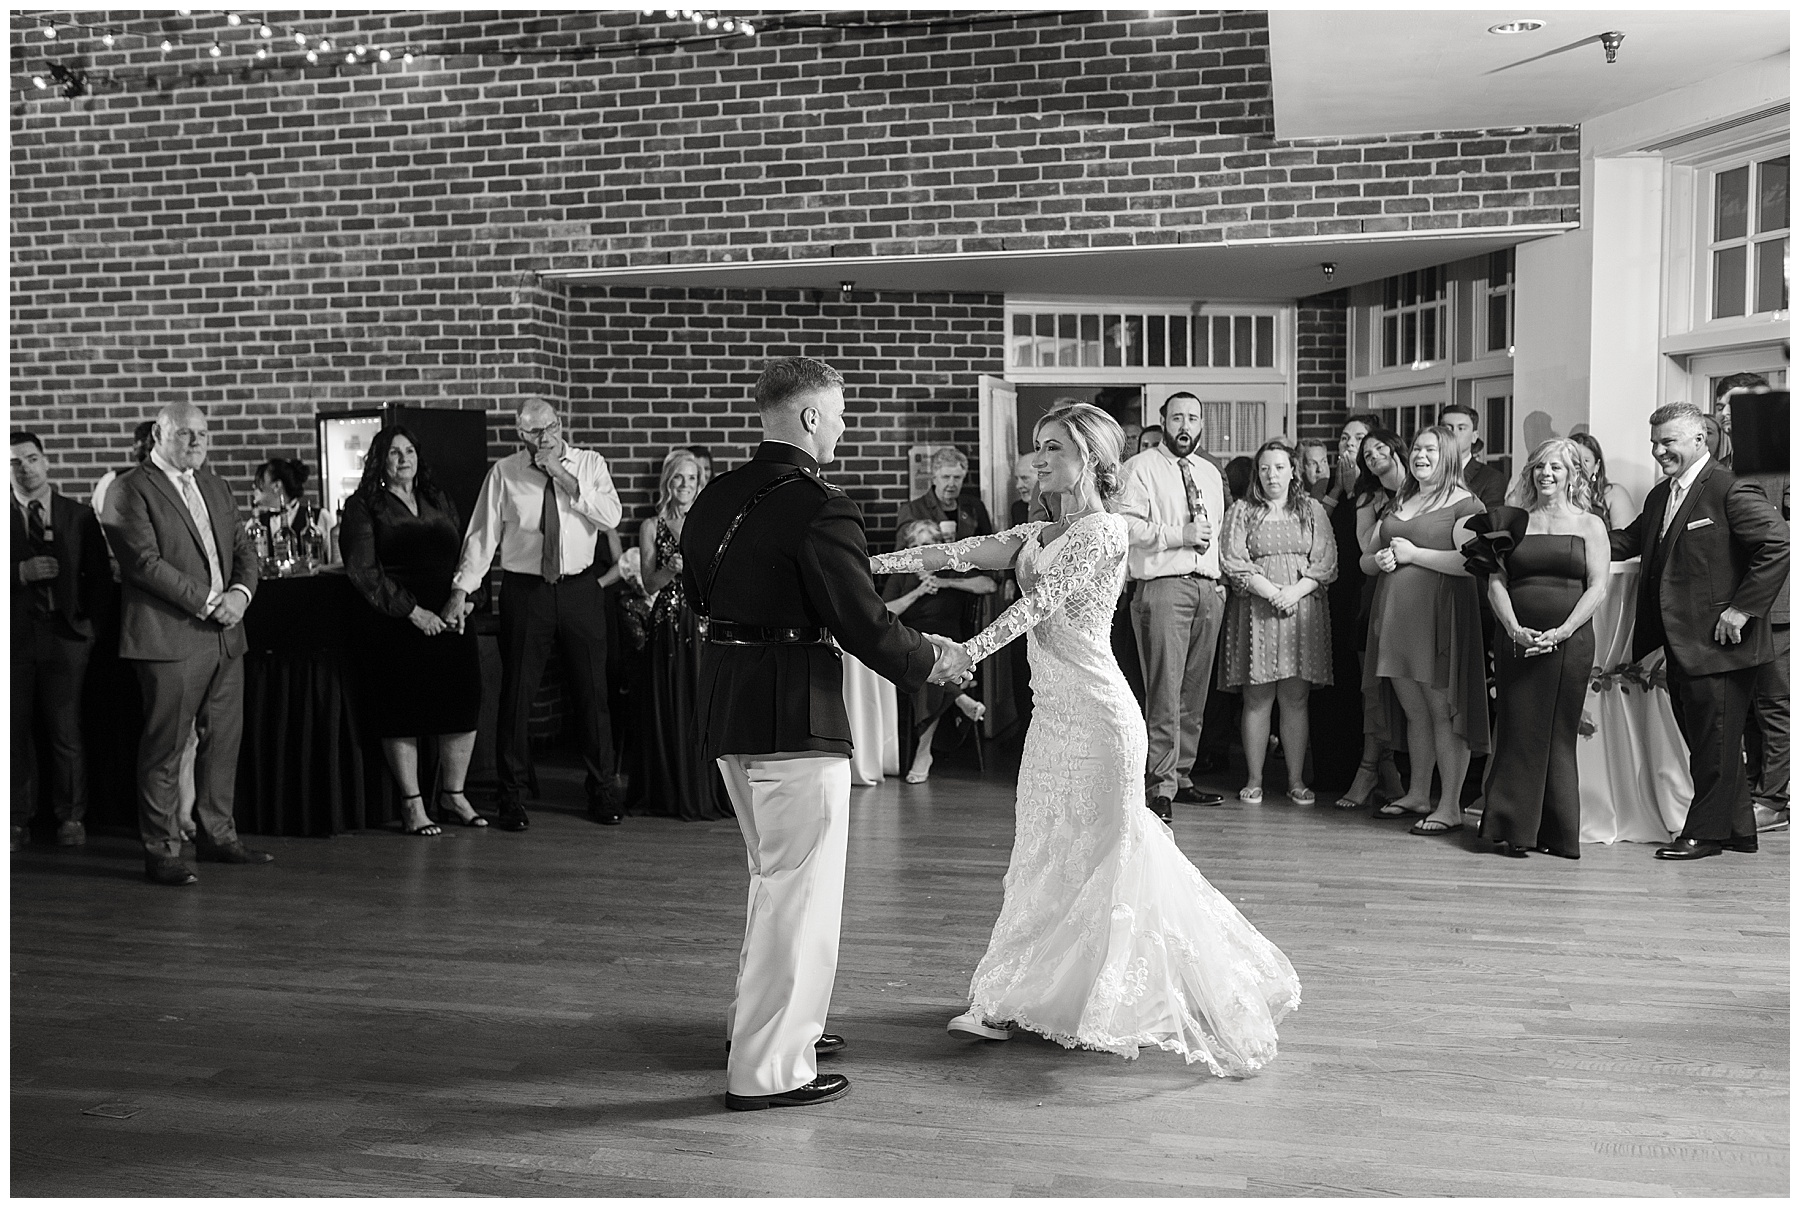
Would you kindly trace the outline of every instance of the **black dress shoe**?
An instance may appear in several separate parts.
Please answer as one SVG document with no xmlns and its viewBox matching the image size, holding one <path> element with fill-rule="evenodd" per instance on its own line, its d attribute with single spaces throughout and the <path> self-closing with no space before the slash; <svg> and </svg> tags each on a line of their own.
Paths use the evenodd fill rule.
<svg viewBox="0 0 1800 1208">
<path fill-rule="evenodd" d="M 1525 847 L 1504 840 L 1496 841 L 1496 853 L 1504 857 L 1517 858 L 1528 858 L 1529 852 Z"/>
<path fill-rule="evenodd" d="M 1724 850 L 1741 853 L 1756 853 L 1759 849 L 1759 841 L 1756 834 L 1748 836 L 1737 836 L 1721 842 L 1721 846 Z"/>
<path fill-rule="evenodd" d="M 846 1041 L 841 1035 L 823 1034 L 815 1043 L 815 1056 L 833 1055 L 839 1053 L 846 1047 Z M 731 1049 L 731 1041 L 727 1040 L 725 1046 L 728 1053 Z"/>
<path fill-rule="evenodd" d="M 744 1111 L 761 1110 L 772 1107 L 805 1106 L 831 1101 L 844 1096 L 849 1091 L 849 1081 L 841 1075 L 820 1075 L 809 1083 L 792 1091 L 766 1096 L 743 1096 L 727 1093 L 726 1104 L 731 1110 Z"/>
<path fill-rule="evenodd" d="M 1672 860 L 1688 860 L 1704 858 L 1721 854 L 1723 847 L 1719 842 L 1689 838 L 1682 838 L 1656 849 L 1654 858 Z"/>
<path fill-rule="evenodd" d="M 590 820 L 602 825 L 621 825 L 623 819 L 622 812 L 616 804 L 601 798 L 593 798 L 588 803 L 587 815 Z"/>
<path fill-rule="evenodd" d="M 1147 807 L 1163 821 L 1173 821 L 1173 814 L 1170 797 L 1158 795 L 1151 798 L 1147 803 Z"/>
<path fill-rule="evenodd" d="M 1177 791 L 1172 800 L 1179 803 L 1207 806 L 1217 806 L 1223 804 L 1224 798 L 1223 794 L 1214 793 L 1203 790 L 1195 786 L 1190 785 Z"/>
<path fill-rule="evenodd" d="M 194 870 L 178 858 L 163 856 L 148 856 L 145 862 L 145 876 L 156 884 L 168 886 L 182 886 L 195 883 L 198 879 Z"/>
<path fill-rule="evenodd" d="M 224 846 L 196 845 L 196 854 L 199 859 L 207 861 L 234 864 L 263 864 L 273 862 L 275 858 L 271 853 L 250 849 L 240 841 Z"/>
<path fill-rule="evenodd" d="M 529 828 L 529 820 L 527 814 L 520 805 L 509 803 L 502 803 L 494 823 L 499 829 L 511 832 L 523 832 Z"/>
</svg>

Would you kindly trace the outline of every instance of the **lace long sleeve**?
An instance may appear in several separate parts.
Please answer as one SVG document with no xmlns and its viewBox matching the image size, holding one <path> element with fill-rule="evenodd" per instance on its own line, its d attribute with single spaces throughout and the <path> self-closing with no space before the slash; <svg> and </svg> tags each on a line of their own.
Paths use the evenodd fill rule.
<svg viewBox="0 0 1800 1208">
<path fill-rule="evenodd" d="M 941 571 L 1000 570 L 1010 569 L 1019 551 L 1032 534 L 1044 526 L 1044 522 L 1034 521 L 1010 528 L 998 534 L 973 536 L 956 542 L 909 548 L 870 557 L 870 573 L 877 575 L 907 572 L 923 576 Z"/>
<path fill-rule="evenodd" d="M 1109 524 L 1105 515 L 1082 521 L 1068 530 L 1063 546 L 1048 565 L 1039 567 L 1038 578 L 1033 588 L 1003 612 L 995 621 L 967 644 L 965 649 L 976 664 L 1055 613 L 1076 589 L 1093 584 L 1115 573 L 1126 547 L 1122 527 Z"/>
<path fill-rule="evenodd" d="M 340 534 L 340 545 L 348 578 L 370 606 L 384 615 L 400 618 L 410 615 L 417 603 L 412 594 L 388 575 L 377 554 L 374 515 L 367 502 L 358 496 L 352 496 L 345 507 Z"/>
<path fill-rule="evenodd" d="M 1321 503 L 1309 500 L 1312 539 L 1307 564 L 1302 572 L 1303 576 L 1318 581 L 1322 587 L 1335 581 L 1339 572 L 1335 535 L 1332 529 L 1329 516 Z"/>
<path fill-rule="evenodd" d="M 1250 505 L 1241 501 L 1232 504 L 1225 516 L 1220 553 L 1221 572 L 1231 587 L 1243 593 L 1252 593 L 1251 580 L 1261 571 L 1248 550 Z"/>
</svg>

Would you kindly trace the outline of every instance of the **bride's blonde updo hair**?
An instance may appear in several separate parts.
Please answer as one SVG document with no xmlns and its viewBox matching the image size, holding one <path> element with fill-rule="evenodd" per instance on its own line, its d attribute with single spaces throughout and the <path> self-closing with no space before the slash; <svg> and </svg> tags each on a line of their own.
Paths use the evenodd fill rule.
<svg viewBox="0 0 1800 1208">
<path fill-rule="evenodd" d="M 1080 456 L 1091 467 L 1097 490 L 1103 503 L 1111 503 L 1122 491 L 1122 459 L 1124 435 L 1121 425 L 1110 414 L 1092 404 L 1075 402 L 1057 405 L 1039 419 L 1034 429 L 1034 438 L 1047 424 L 1058 423 L 1064 427 Z"/>
</svg>

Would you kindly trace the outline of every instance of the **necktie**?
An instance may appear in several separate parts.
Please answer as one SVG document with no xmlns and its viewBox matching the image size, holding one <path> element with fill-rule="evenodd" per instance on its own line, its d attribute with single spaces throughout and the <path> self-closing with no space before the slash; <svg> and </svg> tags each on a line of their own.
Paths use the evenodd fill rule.
<svg viewBox="0 0 1800 1208">
<path fill-rule="evenodd" d="M 1661 529 L 1661 535 L 1666 536 L 1684 499 L 1685 489 L 1678 478 L 1673 482 Z"/>
<path fill-rule="evenodd" d="M 32 500 L 28 506 L 28 538 L 36 556 L 52 554 L 50 538 L 46 528 L 42 500 Z M 54 593 L 51 581 L 43 580 L 33 584 L 33 607 L 36 612 L 47 614 L 54 611 Z"/>
<path fill-rule="evenodd" d="M 560 536 L 560 516 L 556 501 L 555 481 L 546 476 L 540 526 L 543 544 L 541 559 L 541 574 L 546 583 L 555 584 L 561 577 Z"/>
<path fill-rule="evenodd" d="M 1191 464 L 1185 458 L 1177 461 L 1182 475 L 1190 522 L 1207 517 L 1205 503 L 1192 472 Z"/>
<path fill-rule="evenodd" d="M 211 596 L 221 595 L 225 589 L 220 560 L 208 512 L 194 479 L 193 473 L 190 469 L 179 475 L 181 493 L 200 534 L 203 548 L 209 564 Z"/>
</svg>

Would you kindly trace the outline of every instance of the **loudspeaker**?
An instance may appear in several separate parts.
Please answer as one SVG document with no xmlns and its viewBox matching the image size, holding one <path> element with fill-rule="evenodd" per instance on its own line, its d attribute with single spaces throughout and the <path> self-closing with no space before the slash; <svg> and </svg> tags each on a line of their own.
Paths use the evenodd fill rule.
<svg viewBox="0 0 1800 1208">
<path fill-rule="evenodd" d="M 1772 391 L 1767 393 L 1734 395 L 1729 399 L 1734 472 L 1739 475 L 1789 473 L 1789 392 Z"/>
</svg>

